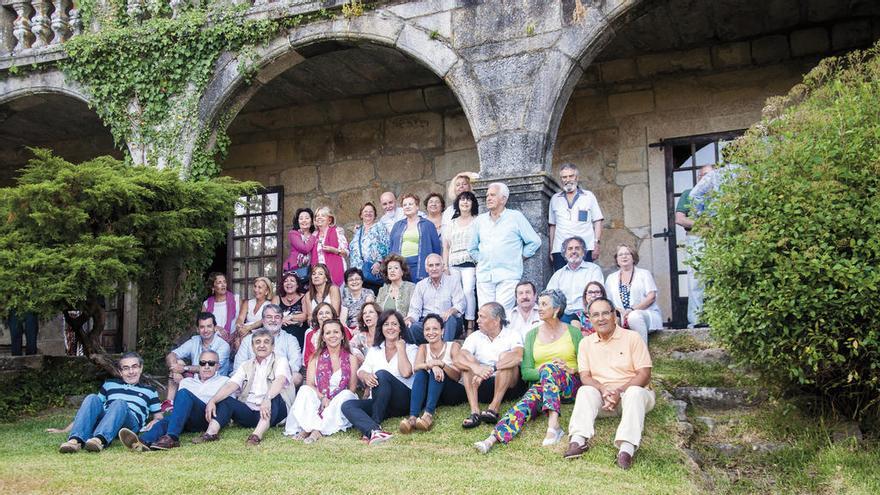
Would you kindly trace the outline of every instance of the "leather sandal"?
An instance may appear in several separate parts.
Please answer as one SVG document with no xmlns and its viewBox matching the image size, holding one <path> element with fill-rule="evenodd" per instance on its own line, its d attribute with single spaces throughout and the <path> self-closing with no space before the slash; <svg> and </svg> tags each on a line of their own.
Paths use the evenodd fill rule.
<svg viewBox="0 0 880 495">
<path fill-rule="evenodd" d="M 256 446 L 260 444 L 261 440 L 261 438 L 256 435 L 252 434 L 246 439 L 246 445 L 251 446 Z"/>
<path fill-rule="evenodd" d="M 491 409 L 486 410 L 481 412 L 479 416 L 480 420 L 485 423 L 493 425 L 497 424 L 498 420 L 499 420 L 499 416 L 497 412 Z"/>
<path fill-rule="evenodd" d="M 471 413 L 470 416 L 465 419 L 462 424 L 462 427 L 466 429 L 471 429 L 476 427 L 480 425 L 481 421 L 480 414 L 476 413 Z"/>
</svg>

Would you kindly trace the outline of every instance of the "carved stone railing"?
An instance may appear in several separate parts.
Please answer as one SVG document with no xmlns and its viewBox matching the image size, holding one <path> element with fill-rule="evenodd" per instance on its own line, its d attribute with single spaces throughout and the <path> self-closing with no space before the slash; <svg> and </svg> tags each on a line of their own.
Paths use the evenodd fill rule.
<svg viewBox="0 0 880 495">
<path fill-rule="evenodd" d="M 34 64 L 63 58 L 65 54 L 60 45 L 72 37 L 80 34 L 85 30 L 100 30 L 100 23 L 94 22 L 85 27 L 78 5 L 79 0 L 0 0 L 0 69 L 21 64 Z M 340 7 L 349 0 L 219 0 L 233 4 L 249 4 L 246 16 L 254 18 L 273 18 L 303 14 Z M 147 5 L 151 0 L 126 0 L 126 15 L 140 23 L 149 15 Z M 173 17 L 197 4 L 199 0 L 159 0 L 168 2 Z M 106 1 L 98 0 L 98 11 L 106 7 Z"/>
</svg>

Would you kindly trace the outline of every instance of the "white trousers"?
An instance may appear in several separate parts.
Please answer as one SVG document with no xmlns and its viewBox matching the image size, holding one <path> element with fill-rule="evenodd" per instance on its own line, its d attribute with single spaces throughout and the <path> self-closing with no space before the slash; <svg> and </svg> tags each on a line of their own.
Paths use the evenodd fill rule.
<svg viewBox="0 0 880 495">
<path fill-rule="evenodd" d="M 581 386 L 578 391 L 569 424 L 569 435 L 578 435 L 589 439 L 595 435 L 594 423 L 597 416 L 607 417 L 621 414 L 621 420 L 617 430 L 614 442 L 619 447 L 621 442 L 626 441 L 638 447 L 644 427 L 644 415 L 655 406 L 655 395 L 653 390 L 635 386 L 631 386 L 621 395 L 621 399 L 614 411 L 608 411 L 602 410 L 603 400 L 598 389 L 591 386 Z"/>
<path fill-rule="evenodd" d="M 483 305 L 490 302 L 497 302 L 504 307 L 508 319 L 516 304 L 516 298 L 515 289 L 520 280 L 506 280 L 499 282 L 477 282 L 477 292 L 478 304 Z"/>
<path fill-rule="evenodd" d="M 295 435 L 303 431 L 309 432 L 317 430 L 324 436 L 330 435 L 337 432 L 346 430 L 351 424 L 341 411 L 342 404 L 349 400 L 356 400 L 357 396 L 349 390 L 345 390 L 336 395 L 319 417 L 318 412 L 321 402 L 318 397 L 316 390 L 310 386 L 304 385 L 300 389 L 288 415 L 286 422 L 284 435 Z"/>
<path fill-rule="evenodd" d="M 689 326 L 692 327 L 701 321 L 701 316 L 703 305 L 703 299 L 704 287 L 695 270 L 689 263 L 688 265 L 687 275 L 688 287 L 688 304 L 687 315 Z M 701 256 L 703 247 L 703 241 L 700 236 L 688 235 L 687 239 L 687 243 L 690 253 L 690 260 Z"/>
<path fill-rule="evenodd" d="M 476 310 L 476 295 L 475 291 L 476 281 L 476 267 L 461 268 L 452 266 L 449 271 L 459 273 L 464 294 L 465 302 L 466 307 L 464 313 L 466 320 L 475 320 Z"/>
</svg>

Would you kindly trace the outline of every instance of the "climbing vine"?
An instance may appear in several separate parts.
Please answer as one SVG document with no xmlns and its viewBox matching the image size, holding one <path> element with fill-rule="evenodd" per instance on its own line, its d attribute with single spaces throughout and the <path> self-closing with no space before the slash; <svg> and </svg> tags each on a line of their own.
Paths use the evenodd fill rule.
<svg viewBox="0 0 880 495">
<path fill-rule="evenodd" d="M 83 3 L 85 25 L 95 20 L 102 25 L 98 32 L 87 32 L 68 41 L 65 45 L 68 56 L 60 65 L 67 75 L 87 87 L 96 110 L 120 147 L 126 142 L 149 143 L 149 156 L 172 159 L 183 135 L 198 127 L 197 105 L 200 97 L 213 75 L 216 63 L 222 53 L 255 54 L 255 48 L 269 41 L 282 30 L 315 20 L 330 18 L 336 14 L 327 10 L 275 20 L 252 20 L 245 17 L 246 6 L 199 6 L 180 12 L 173 19 L 167 2 L 147 2 L 144 14 L 148 19 L 137 22 L 127 13 L 125 0 L 113 0 L 101 11 L 92 1 Z M 193 178 L 216 176 L 219 172 L 216 153 L 225 151 L 228 141 L 222 128 L 204 130 L 198 137 L 190 174 Z M 252 55 L 243 57 L 238 69 L 249 83 L 256 71 Z M 210 143 L 210 149 L 202 149 Z"/>
</svg>

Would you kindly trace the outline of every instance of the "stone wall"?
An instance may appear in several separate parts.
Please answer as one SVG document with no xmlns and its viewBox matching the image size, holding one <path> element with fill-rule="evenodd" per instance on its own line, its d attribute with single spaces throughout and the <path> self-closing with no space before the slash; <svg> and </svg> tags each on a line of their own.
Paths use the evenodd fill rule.
<svg viewBox="0 0 880 495">
<path fill-rule="evenodd" d="M 640 266 L 653 271 L 660 290 L 660 302 L 665 318 L 671 315 L 669 255 L 666 240 L 651 237 L 667 228 L 667 207 L 665 157 L 662 148 L 648 146 L 664 139 L 743 129 L 758 121 L 767 97 L 786 93 L 813 67 L 821 56 L 866 45 L 880 33 L 871 34 L 870 23 L 861 22 L 814 28 L 734 43 L 619 59 L 611 58 L 591 66 L 580 81 L 567 106 L 559 130 L 554 153 L 554 174 L 562 162 L 573 161 L 581 170 L 582 185 L 596 193 L 606 219 L 600 263 L 607 273 L 615 269 L 612 256 L 615 246 L 622 241 L 636 245 L 641 258 Z"/>
<path fill-rule="evenodd" d="M 460 171 L 479 170 L 479 162 L 473 138 L 465 116 L 450 93 L 443 87 L 430 87 L 323 103 L 240 115 L 229 129 L 233 143 L 223 169 L 224 174 L 238 178 L 258 180 L 265 185 L 283 185 L 285 193 L 285 222 L 289 227 L 294 211 L 300 207 L 332 206 L 339 222 L 350 234 L 358 221 L 358 211 L 364 202 L 371 201 L 381 210 L 378 198 L 383 191 L 414 192 L 424 200 L 427 193 L 433 191 L 445 194 L 446 182 Z"/>
</svg>

